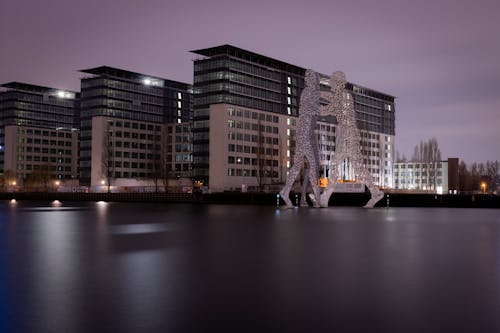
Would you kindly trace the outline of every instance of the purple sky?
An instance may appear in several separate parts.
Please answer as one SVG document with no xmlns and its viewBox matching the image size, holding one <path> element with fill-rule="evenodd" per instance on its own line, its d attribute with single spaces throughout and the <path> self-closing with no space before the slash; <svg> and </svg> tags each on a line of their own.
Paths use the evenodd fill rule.
<svg viewBox="0 0 500 333">
<path fill-rule="evenodd" d="M 79 69 L 106 65 L 181 81 L 192 83 L 192 50 L 226 43 L 328 74 L 335 70 L 343 70 L 350 81 L 396 96 L 396 148 L 410 158 L 414 147 L 421 139 L 437 138 L 444 158 L 458 157 L 468 162 L 500 159 L 500 0 L 467 0 L 371 1 L 367 0 L 331 1 L 257 0 L 250 1 L 228 0 L 197 1 L 183 0 L 1 0 L 0 8 L 0 83 L 18 81 L 79 91 Z"/>
</svg>

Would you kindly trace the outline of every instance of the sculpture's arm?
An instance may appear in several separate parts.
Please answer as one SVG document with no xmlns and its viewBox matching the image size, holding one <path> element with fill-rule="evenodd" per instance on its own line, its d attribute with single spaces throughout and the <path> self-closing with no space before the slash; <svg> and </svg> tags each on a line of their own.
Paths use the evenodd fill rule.
<svg viewBox="0 0 500 333">
<path fill-rule="evenodd" d="M 334 114 L 334 109 L 333 111 L 332 105 L 333 97 L 331 91 L 330 92 L 326 91 L 321 91 L 320 94 L 320 100 L 324 100 L 322 101 L 329 103 L 325 105 L 320 105 L 320 114 L 321 116 L 332 115 Z"/>
<path fill-rule="evenodd" d="M 332 100 L 332 91 L 320 91 L 320 98 L 330 101 Z"/>
<path fill-rule="evenodd" d="M 332 115 L 334 114 L 330 104 L 326 104 L 328 105 L 320 105 L 320 115 L 323 116 Z"/>
</svg>

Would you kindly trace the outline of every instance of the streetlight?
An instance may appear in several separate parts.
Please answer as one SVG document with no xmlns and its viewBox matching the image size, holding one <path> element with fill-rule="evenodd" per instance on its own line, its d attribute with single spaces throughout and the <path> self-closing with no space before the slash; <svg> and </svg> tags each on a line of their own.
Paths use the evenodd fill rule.
<svg viewBox="0 0 500 333">
<path fill-rule="evenodd" d="M 484 182 L 482 182 L 481 185 L 480 185 L 484 195 L 485 193 L 486 195 L 486 183 Z"/>
</svg>

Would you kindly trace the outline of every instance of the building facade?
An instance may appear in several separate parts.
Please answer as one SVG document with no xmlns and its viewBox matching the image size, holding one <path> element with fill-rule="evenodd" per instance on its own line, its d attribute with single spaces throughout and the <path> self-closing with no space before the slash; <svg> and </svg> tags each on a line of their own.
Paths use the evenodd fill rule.
<svg viewBox="0 0 500 333">
<path fill-rule="evenodd" d="M 292 165 L 295 148 L 295 134 L 298 117 L 300 97 L 303 88 L 306 69 L 229 45 L 223 45 L 191 52 L 201 56 L 194 61 L 194 75 L 193 176 L 214 191 L 246 189 L 271 190 L 279 188 L 286 179 L 288 169 Z M 362 148 L 366 164 L 378 186 L 388 187 L 393 185 L 394 117 L 394 97 L 349 82 L 345 87 L 354 96 L 357 124 L 362 136 Z M 336 120 L 324 118 L 318 122 L 317 134 L 323 173 L 327 176 L 329 161 L 335 149 L 335 136 Z M 328 75 L 321 75 L 321 90 L 329 90 Z"/>
<path fill-rule="evenodd" d="M 0 86 L 4 89 L 0 93 L 0 167 L 3 173 L 7 173 L 20 184 L 42 178 L 45 186 L 52 180 L 58 184 L 63 180 L 78 179 L 78 152 L 79 94 L 75 92 L 17 82 L 11 82 Z"/>
<path fill-rule="evenodd" d="M 395 189 L 404 190 L 425 191 L 440 194 L 456 194 L 459 188 L 458 166 L 459 162 L 458 158 L 448 158 L 448 160 L 435 162 L 399 162 L 394 164 Z"/>
<path fill-rule="evenodd" d="M 249 188 L 262 190 L 282 183 L 286 177 L 286 169 L 291 164 L 295 142 L 293 139 L 300 95 L 304 82 L 305 69 L 228 45 L 223 45 L 206 49 L 191 51 L 201 57 L 194 61 L 194 135 L 193 170 L 194 178 L 209 186 L 212 191 L 232 190 Z"/>
<path fill-rule="evenodd" d="M 184 160 L 175 165 L 176 158 L 168 154 L 175 152 L 175 141 L 168 142 L 169 136 L 177 127 L 169 126 L 175 124 L 182 125 L 181 129 L 190 128 L 192 117 L 192 89 L 191 85 L 148 75 L 105 66 L 80 71 L 87 75 L 81 79 L 81 139 L 80 162 L 81 182 L 92 187 L 107 186 L 133 187 L 157 184 L 159 178 L 168 178 L 176 175 L 189 176 L 190 172 Z M 190 151 L 181 152 L 190 155 Z M 177 167 L 182 170 L 176 173 Z M 189 150 L 191 146 L 182 148 Z M 168 164 L 169 158 L 173 160 Z M 167 169 L 170 164 L 171 170 Z"/>
</svg>

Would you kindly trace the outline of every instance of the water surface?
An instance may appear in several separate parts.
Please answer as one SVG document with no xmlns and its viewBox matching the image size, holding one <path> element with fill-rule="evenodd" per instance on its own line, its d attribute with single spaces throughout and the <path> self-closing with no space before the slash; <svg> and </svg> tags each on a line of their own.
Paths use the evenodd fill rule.
<svg viewBox="0 0 500 333">
<path fill-rule="evenodd" d="M 324 332 L 500 332 L 500 211 L 491 209 L 391 208 L 366 209 L 351 207 L 277 209 L 273 207 L 246 206 L 101 203 L 5 203 L 0 203 L 0 331 L 5 332 L 173 332 L 204 331 L 262 332 L 272 331 Z"/>
</svg>

